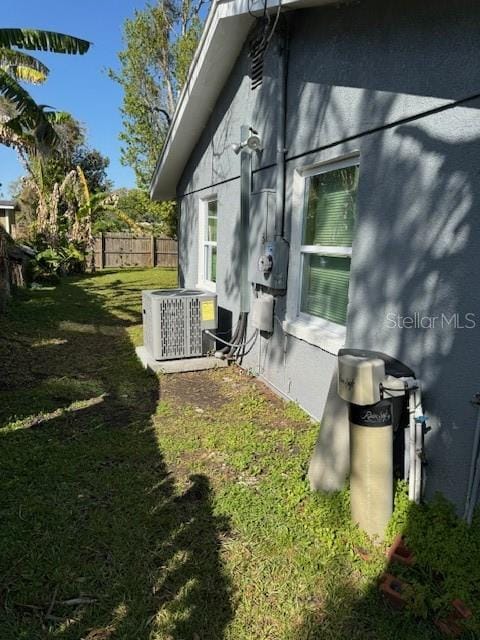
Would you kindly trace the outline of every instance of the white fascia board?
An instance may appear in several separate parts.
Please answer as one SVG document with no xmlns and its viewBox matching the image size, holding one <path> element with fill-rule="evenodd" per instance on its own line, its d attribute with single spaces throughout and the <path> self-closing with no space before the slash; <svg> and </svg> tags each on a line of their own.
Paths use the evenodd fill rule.
<svg viewBox="0 0 480 640">
<path fill-rule="evenodd" d="M 154 172 L 150 187 L 150 197 L 154 200 L 163 200 L 174 199 L 176 195 L 176 187 L 187 162 L 214 108 L 219 95 L 225 84 L 244 43 L 254 19 L 251 13 L 262 15 L 265 3 L 260 0 L 225 0 L 214 2 L 209 14 L 184 87 L 179 98 L 166 141 Z M 339 0 L 282 0 L 281 7 L 291 9 L 331 4 Z M 277 8 L 279 4 L 278 0 L 267 0 L 267 10 L 271 11 Z"/>
</svg>

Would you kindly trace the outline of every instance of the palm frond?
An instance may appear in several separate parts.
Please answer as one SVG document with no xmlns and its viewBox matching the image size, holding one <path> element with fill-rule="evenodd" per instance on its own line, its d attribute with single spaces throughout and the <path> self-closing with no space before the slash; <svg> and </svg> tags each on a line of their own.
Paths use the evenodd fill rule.
<svg viewBox="0 0 480 640">
<path fill-rule="evenodd" d="M 17 79 L 37 84 L 44 82 L 49 73 L 49 69 L 42 63 L 38 59 L 23 52 L 11 49 L 4 48 L 0 48 L 0 68 L 6 71 L 12 76 Z"/>
<path fill-rule="evenodd" d="M 34 137 L 24 133 L 22 129 L 18 125 L 16 119 L 5 122 L 0 120 L 0 144 L 13 148 L 20 152 L 27 152 L 33 154 L 36 148 Z"/>
<path fill-rule="evenodd" d="M 10 73 L 18 80 L 27 82 L 31 84 L 42 84 L 46 79 L 45 75 L 29 67 L 19 67 L 14 68 L 10 69 Z"/>
<path fill-rule="evenodd" d="M 42 110 L 36 103 L 27 91 L 20 86 L 17 81 L 13 78 L 4 70 L 0 68 L 0 94 L 4 96 L 15 108 L 17 114 L 23 117 L 28 124 L 35 126 L 44 115 Z"/>
<path fill-rule="evenodd" d="M 2 28 L 0 31 L 0 47 L 16 47 L 28 50 L 37 50 L 68 54 L 83 54 L 87 52 L 91 44 L 90 42 L 65 34 L 41 30 L 31 29 L 7 28 Z"/>
<path fill-rule="evenodd" d="M 20 127 L 35 138 L 38 144 L 40 150 L 50 148 L 56 144 L 58 140 L 57 134 L 49 119 L 48 115 L 41 106 L 37 105 L 28 92 L 19 85 L 17 81 L 6 72 L 0 68 L 0 95 L 2 95 L 12 104 L 16 111 L 16 115 L 11 124 L 15 123 L 16 128 Z"/>
</svg>

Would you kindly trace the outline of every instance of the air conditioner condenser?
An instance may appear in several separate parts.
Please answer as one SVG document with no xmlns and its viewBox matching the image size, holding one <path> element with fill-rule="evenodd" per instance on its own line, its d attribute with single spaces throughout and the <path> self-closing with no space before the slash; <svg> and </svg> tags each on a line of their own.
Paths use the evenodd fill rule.
<svg viewBox="0 0 480 640">
<path fill-rule="evenodd" d="M 144 345 L 150 356 L 156 360 L 168 360 L 203 356 L 204 352 L 204 329 L 217 329 L 217 297 L 215 293 L 194 289 L 167 289 L 165 290 L 147 290 L 142 292 L 142 301 Z"/>
</svg>

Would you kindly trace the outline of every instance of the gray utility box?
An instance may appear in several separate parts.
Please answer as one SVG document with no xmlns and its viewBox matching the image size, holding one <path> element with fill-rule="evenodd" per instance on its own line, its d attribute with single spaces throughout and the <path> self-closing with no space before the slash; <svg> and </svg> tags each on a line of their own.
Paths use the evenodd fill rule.
<svg viewBox="0 0 480 640">
<path fill-rule="evenodd" d="M 202 356 L 203 352 L 203 330 L 217 328 L 217 297 L 215 293 L 192 289 L 167 289 L 165 290 L 147 290 L 142 292 L 142 301 L 144 345 L 150 355 L 156 360 L 167 360 Z"/>
<path fill-rule="evenodd" d="M 264 332 L 272 333 L 274 329 L 274 298 L 271 294 L 264 294 L 254 298 L 251 303 L 251 307 L 250 318 L 252 327 L 261 331 Z"/>
</svg>

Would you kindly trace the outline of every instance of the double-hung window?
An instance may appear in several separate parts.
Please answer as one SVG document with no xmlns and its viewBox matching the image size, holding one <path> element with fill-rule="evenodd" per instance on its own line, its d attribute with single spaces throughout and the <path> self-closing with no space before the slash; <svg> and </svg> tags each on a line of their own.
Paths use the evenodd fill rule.
<svg viewBox="0 0 480 640">
<path fill-rule="evenodd" d="M 199 279 L 201 284 L 210 288 L 215 288 L 217 277 L 217 198 L 212 198 L 207 200 L 201 201 L 200 224 L 200 268 Z"/>
<path fill-rule="evenodd" d="M 344 336 L 347 317 L 348 294 L 359 166 L 357 157 L 337 162 L 321 165 L 303 172 L 297 177 L 302 183 L 298 191 L 300 198 L 296 201 L 303 206 L 302 211 L 294 212 L 295 223 L 292 229 L 292 246 L 299 251 L 294 278 L 294 308 L 290 305 L 290 323 L 297 321 L 297 326 L 310 327 L 310 334 L 316 333 L 317 339 L 309 340 L 318 344 L 319 331 L 330 332 L 338 336 Z"/>
</svg>

